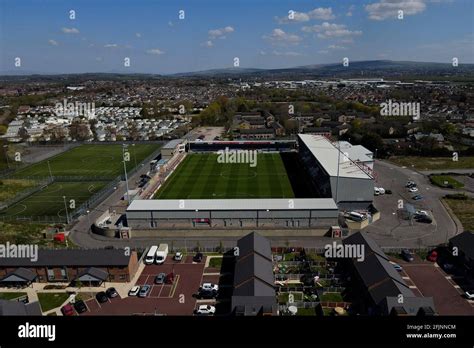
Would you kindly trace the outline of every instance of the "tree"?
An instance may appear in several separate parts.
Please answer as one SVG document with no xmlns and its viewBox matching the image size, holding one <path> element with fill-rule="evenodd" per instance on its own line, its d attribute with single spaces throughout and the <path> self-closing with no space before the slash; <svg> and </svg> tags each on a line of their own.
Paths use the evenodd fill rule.
<svg viewBox="0 0 474 348">
<path fill-rule="evenodd" d="M 91 134 L 90 130 L 89 125 L 81 122 L 75 121 L 74 121 L 69 128 L 69 134 L 73 140 L 74 139 L 80 141 L 88 140 L 89 139 Z"/>
</svg>

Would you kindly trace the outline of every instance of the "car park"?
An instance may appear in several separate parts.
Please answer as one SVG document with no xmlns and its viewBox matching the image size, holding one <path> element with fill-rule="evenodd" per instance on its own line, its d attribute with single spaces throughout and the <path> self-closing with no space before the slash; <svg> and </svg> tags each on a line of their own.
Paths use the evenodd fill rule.
<svg viewBox="0 0 474 348">
<path fill-rule="evenodd" d="M 112 288 L 108 288 L 105 293 L 106 293 L 106 295 L 110 298 L 114 298 L 118 296 L 118 293 L 114 287 L 110 287 Z"/>
<path fill-rule="evenodd" d="M 214 306 L 208 305 L 200 305 L 196 311 L 196 314 L 199 315 L 211 315 L 215 314 L 216 309 Z"/>
<path fill-rule="evenodd" d="M 195 254 L 193 258 L 193 262 L 202 262 L 203 256 L 204 255 L 200 252 L 199 252 Z"/>
<path fill-rule="evenodd" d="M 84 301 L 80 300 L 74 303 L 74 307 L 77 312 L 79 314 L 87 311 L 87 307 Z"/>
<path fill-rule="evenodd" d="M 149 293 L 151 289 L 151 286 L 149 285 L 143 285 L 140 289 L 138 295 L 138 297 L 144 297 L 148 296 Z"/>
<path fill-rule="evenodd" d="M 183 258 L 183 254 L 180 252 L 176 252 L 176 253 L 173 258 L 176 261 L 181 261 Z"/>
<path fill-rule="evenodd" d="M 140 290 L 140 286 L 133 286 L 130 290 L 128 294 L 130 296 L 137 296 Z"/>
<path fill-rule="evenodd" d="M 410 262 L 414 261 L 414 257 L 412 253 L 407 249 L 403 249 L 401 252 L 401 255 L 404 260 L 408 262 Z"/>
<path fill-rule="evenodd" d="M 108 297 L 106 293 L 103 291 L 102 291 L 96 294 L 96 300 L 100 303 L 104 303 L 108 301 Z"/>
<path fill-rule="evenodd" d="M 61 308 L 61 312 L 63 315 L 64 316 L 73 316 L 74 314 L 74 307 L 70 304 L 66 304 Z"/>
<path fill-rule="evenodd" d="M 165 280 L 166 276 L 166 274 L 165 273 L 161 273 L 159 274 L 155 277 L 154 282 L 156 284 L 163 284 Z"/>
<path fill-rule="evenodd" d="M 200 289 L 200 290 L 213 291 L 217 291 L 219 290 L 219 286 L 217 284 L 207 283 L 203 283 Z"/>
</svg>

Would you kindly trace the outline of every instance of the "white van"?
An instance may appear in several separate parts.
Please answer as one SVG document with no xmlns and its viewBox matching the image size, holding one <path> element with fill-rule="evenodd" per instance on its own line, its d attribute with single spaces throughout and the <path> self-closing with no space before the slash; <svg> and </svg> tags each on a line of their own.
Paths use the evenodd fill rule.
<svg viewBox="0 0 474 348">
<path fill-rule="evenodd" d="M 156 252 L 156 256 L 155 261 L 157 264 L 163 264 L 166 260 L 166 258 L 168 254 L 168 245 L 166 244 L 160 244 Z"/>
<path fill-rule="evenodd" d="M 155 262 L 155 258 L 157 250 L 158 250 L 158 246 L 151 246 L 146 255 L 145 260 L 144 258 L 144 263 L 148 265 L 148 264 L 152 264 Z"/>
<path fill-rule="evenodd" d="M 364 215 L 357 212 L 350 212 L 349 214 L 349 218 L 355 221 L 362 221 L 366 219 L 366 217 Z"/>
</svg>

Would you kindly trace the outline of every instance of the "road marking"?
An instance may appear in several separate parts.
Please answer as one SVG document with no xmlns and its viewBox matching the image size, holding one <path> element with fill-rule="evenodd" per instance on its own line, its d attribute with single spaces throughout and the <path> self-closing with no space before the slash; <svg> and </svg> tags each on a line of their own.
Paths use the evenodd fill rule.
<svg viewBox="0 0 474 348">
<path fill-rule="evenodd" d="M 460 286 L 458 285 L 454 285 L 454 288 L 459 289 L 460 289 Z"/>
<path fill-rule="evenodd" d="M 402 279 L 408 280 L 411 279 L 407 276 L 403 276 Z"/>
<path fill-rule="evenodd" d="M 416 289 L 418 287 L 414 285 L 410 285 L 409 288 L 414 289 Z"/>
</svg>

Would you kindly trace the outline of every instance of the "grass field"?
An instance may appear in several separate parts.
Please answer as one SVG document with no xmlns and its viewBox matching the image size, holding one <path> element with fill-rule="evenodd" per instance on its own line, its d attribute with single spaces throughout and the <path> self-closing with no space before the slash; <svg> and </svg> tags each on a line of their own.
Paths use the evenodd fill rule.
<svg viewBox="0 0 474 348">
<path fill-rule="evenodd" d="M 431 175 L 430 178 L 431 182 L 436 185 L 442 187 L 446 187 L 445 182 L 447 182 L 447 185 L 451 185 L 454 188 L 460 188 L 464 187 L 464 184 L 456 180 L 450 176 L 440 175 Z"/>
<path fill-rule="evenodd" d="M 457 199 L 450 199 L 444 198 L 443 200 L 447 203 L 453 212 L 458 218 L 461 222 L 463 226 L 464 230 L 474 231 L 474 199 L 471 198 L 463 200 Z"/>
<path fill-rule="evenodd" d="M 218 199 L 241 198 L 293 198 L 294 194 L 282 160 L 279 154 L 258 154 L 256 167 L 244 163 L 228 164 L 217 163 L 218 154 L 190 154 L 176 170 L 154 197 L 156 199 Z"/>
<path fill-rule="evenodd" d="M 0 181 L 0 202 L 5 201 L 12 198 L 19 193 L 27 189 L 35 186 L 36 182 L 32 180 L 14 179 L 4 179 Z"/>
<path fill-rule="evenodd" d="M 474 168 L 474 156 L 466 157 L 459 157 L 457 161 L 453 161 L 451 157 L 429 157 L 409 156 L 404 157 L 391 157 L 389 160 L 394 163 L 401 166 L 412 167 L 412 164 L 416 170 L 433 170 L 456 169 L 469 169 Z"/>
<path fill-rule="evenodd" d="M 48 161 L 53 176 L 96 176 L 107 177 L 112 179 L 123 173 L 122 152 L 122 144 L 112 145 L 83 145 L 72 149 L 54 157 L 46 161 L 42 161 L 19 170 L 15 174 L 16 177 L 49 177 Z M 128 171 L 135 167 L 135 163 L 139 163 L 148 156 L 160 147 L 158 144 L 136 144 L 135 146 L 129 145 L 130 160 L 126 163 Z"/>
<path fill-rule="evenodd" d="M 41 216 L 52 216 L 65 219 L 66 216 L 63 196 L 65 196 L 68 203 L 71 199 L 75 200 L 75 206 L 78 207 L 89 198 L 93 194 L 103 188 L 108 182 L 55 182 L 44 189 L 35 193 L 23 200 L 0 212 L 0 217 Z M 75 210 L 68 207 L 69 213 Z"/>
</svg>

